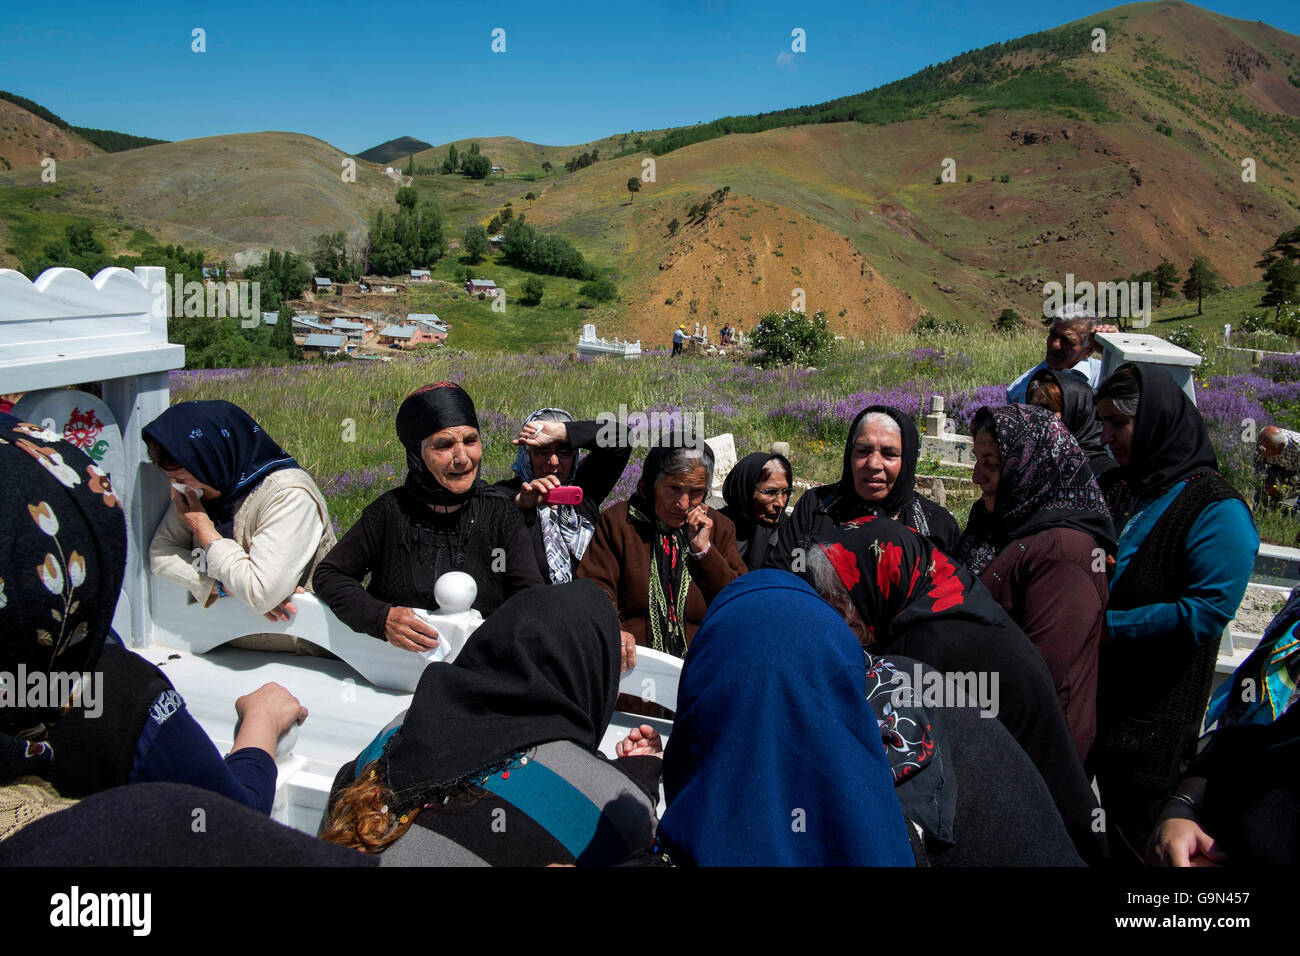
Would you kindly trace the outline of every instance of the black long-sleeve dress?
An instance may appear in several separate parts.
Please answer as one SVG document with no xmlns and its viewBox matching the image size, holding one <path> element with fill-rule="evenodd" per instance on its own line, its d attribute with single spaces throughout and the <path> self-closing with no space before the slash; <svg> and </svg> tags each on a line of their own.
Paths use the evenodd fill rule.
<svg viewBox="0 0 1300 956">
<path fill-rule="evenodd" d="M 449 514 L 437 513 L 415 500 L 403 486 L 387 492 L 366 507 L 358 521 L 320 563 L 313 578 L 315 592 L 343 622 L 356 631 L 383 639 L 387 614 L 394 605 L 434 610 L 438 607 L 433 590 L 440 575 L 457 569 L 473 576 L 479 588 L 473 606 L 486 618 L 514 592 L 543 583 L 532 555 L 522 517 L 511 499 L 484 482 L 464 507 Z M 371 580 L 362 586 L 367 573 Z"/>
</svg>

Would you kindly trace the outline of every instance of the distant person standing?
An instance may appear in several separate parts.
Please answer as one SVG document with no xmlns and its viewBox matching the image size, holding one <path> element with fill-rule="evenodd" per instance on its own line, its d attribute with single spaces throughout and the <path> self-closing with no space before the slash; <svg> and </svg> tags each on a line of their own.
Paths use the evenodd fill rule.
<svg viewBox="0 0 1300 956">
<path fill-rule="evenodd" d="M 724 346 L 730 344 L 731 330 L 728 325 L 724 325 L 720 332 L 720 344 Z"/>
<path fill-rule="evenodd" d="M 673 343 L 672 356 L 676 356 L 682 353 L 684 344 L 686 337 L 684 326 L 680 326 L 673 334 Z"/>
</svg>

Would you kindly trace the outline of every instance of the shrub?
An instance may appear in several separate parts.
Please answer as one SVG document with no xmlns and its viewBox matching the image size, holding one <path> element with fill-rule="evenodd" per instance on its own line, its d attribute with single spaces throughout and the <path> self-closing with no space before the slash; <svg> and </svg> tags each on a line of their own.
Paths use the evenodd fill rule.
<svg viewBox="0 0 1300 956">
<path fill-rule="evenodd" d="M 784 366 L 793 364 L 812 365 L 823 364 L 829 356 L 834 341 L 824 310 L 819 310 L 810 317 L 799 311 L 791 310 L 782 313 L 771 312 L 762 317 L 748 338 L 749 344 L 758 351 L 755 362 L 762 367 Z"/>
<path fill-rule="evenodd" d="M 994 322 L 994 330 L 1003 334 L 1010 334 L 1016 332 L 1024 327 L 1022 320 L 1014 310 L 1008 308 L 1003 310 L 999 316 Z"/>
<path fill-rule="evenodd" d="M 924 315 L 913 325 L 912 332 L 919 337 L 924 337 L 941 334 L 966 335 L 968 331 L 966 326 L 957 319 L 941 319 L 933 315 Z"/>
<path fill-rule="evenodd" d="M 609 301 L 617 296 L 617 288 L 614 282 L 607 278 L 600 278 L 585 283 L 579 288 L 579 293 L 598 302 Z"/>
<path fill-rule="evenodd" d="M 532 306 L 539 304 L 545 291 L 545 285 L 542 280 L 536 277 L 530 277 L 523 284 L 521 298 L 522 304 Z"/>
</svg>

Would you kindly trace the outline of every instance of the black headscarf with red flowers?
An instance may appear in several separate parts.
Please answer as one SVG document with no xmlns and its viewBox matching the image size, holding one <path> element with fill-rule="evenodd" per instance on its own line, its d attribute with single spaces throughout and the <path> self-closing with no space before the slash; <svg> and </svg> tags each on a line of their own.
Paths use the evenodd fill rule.
<svg viewBox="0 0 1300 956">
<path fill-rule="evenodd" d="M 83 674 L 95 668 L 118 600 L 125 567 L 127 542 L 125 517 L 107 476 L 81 450 L 40 426 L 0 413 L 0 469 L 8 483 L 0 513 L 0 699 L 0 784 L 20 775 L 44 773 L 52 757 L 44 727 L 68 707 L 67 701 L 28 697 L 32 682 L 54 687 L 50 674 Z"/>
<path fill-rule="evenodd" d="M 817 536 L 815 544 L 825 553 L 874 639 L 873 651 L 881 652 L 908 627 L 943 619 L 955 619 L 998 625 L 1006 623 L 1006 615 L 984 585 L 925 538 L 896 521 L 880 516 L 863 516 Z"/>
</svg>

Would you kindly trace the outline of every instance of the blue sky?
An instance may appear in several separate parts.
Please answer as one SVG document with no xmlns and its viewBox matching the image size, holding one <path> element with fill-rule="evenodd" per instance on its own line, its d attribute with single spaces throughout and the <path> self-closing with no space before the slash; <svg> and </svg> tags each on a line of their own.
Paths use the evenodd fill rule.
<svg viewBox="0 0 1300 956">
<path fill-rule="evenodd" d="M 313 135 L 353 153 L 400 135 L 411 135 L 435 144 L 475 136 L 507 135 L 558 146 L 580 143 L 613 133 L 688 124 L 724 116 L 814 103 L 878 86 L 969 49 L 1069 22 L 1107 8 L 1106 0 L 1006 0 L 984 3 L 925 0 L 796 3 L 664 0 L 587 2 L 371 3 L 358 0 L 283 5 L 273 2 L 143 2 L 110 6 L 69 0 L 50 17 L 29 6 L 20 17 L 7 16 L 0 42 L 0 88 L 29 97 L 71 123 L 169 139 L 264 130 L 288 130 Z M 1293 0 L 1215 0 L 1204 5 L 1217 12 L 1300 33 L 1300 5 Z M 806 53 L 790 53 L 794 28 L 806 32 Z M 206 53 L 192 52 L 192 29 L 206 30 Z M 505 53 L 492 53 L 492 30 L 505 29 Z"/>
</svg>

